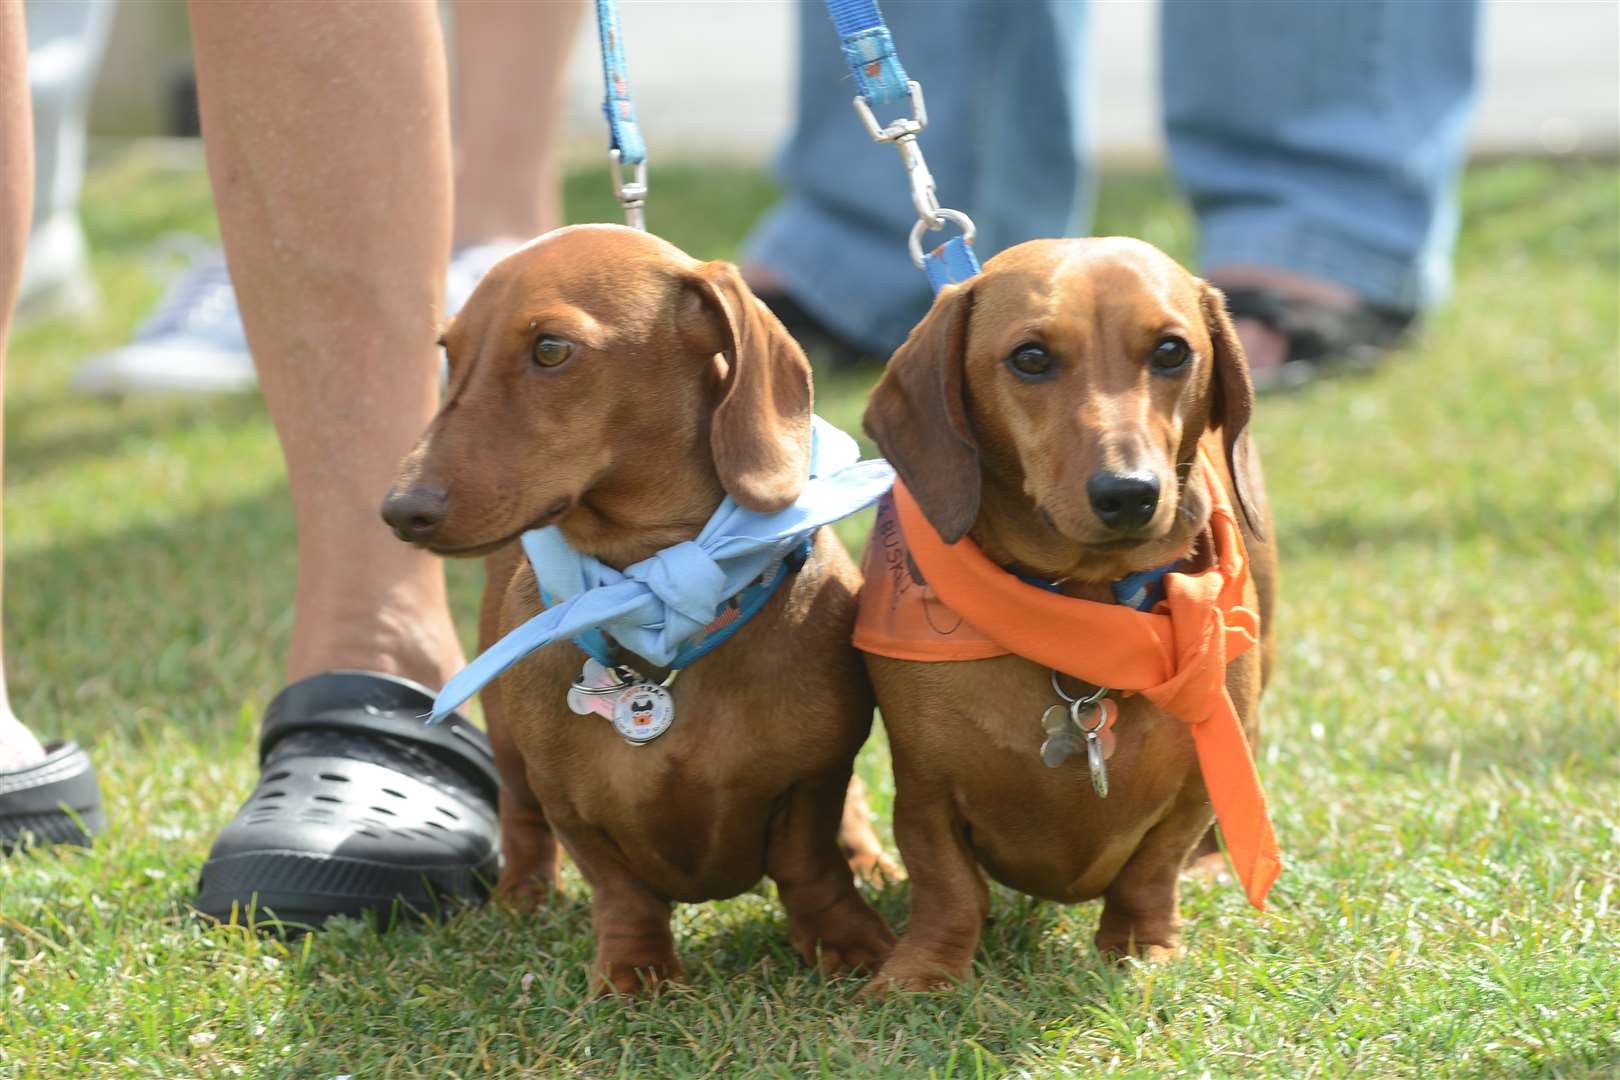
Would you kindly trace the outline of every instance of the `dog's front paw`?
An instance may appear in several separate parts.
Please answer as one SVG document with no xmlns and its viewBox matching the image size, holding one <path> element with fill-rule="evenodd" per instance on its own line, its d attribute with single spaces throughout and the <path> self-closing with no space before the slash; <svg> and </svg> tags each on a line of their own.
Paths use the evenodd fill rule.
<svg viewBox="0 0 1620 1080">
<path fill-rule="evenodd" d="M 554 871 L 548 875 L 531 876 L 509 880 L 507 875 L 503 873 L 491 897 L 495 902 L 523 913 L 531 913 L 542 905 L 561 898 L 562 893 Z"/>
<path fill-rule="evenodd" d="M 1119 964 L 1131 958 L 1144 963 L 1166 962 L 1180 958 L 1185 951 L 1179 941 L 1173 940 L 1166 942 L 1143 942 L 1130 937 L 1123 938 L 1105 937 L 1100 931 L 1095 941 L 1098 951 L 1108 960 Z"/>
<path fill-rule="evenodd" d="M 667 983 L 681 980 L 682 972 L 679 964 L 672 959 L 665 962 L 618 962 L 606 960 L 599 955 L 591 970 L 591 991 L 596 997 L 617 996 L 639 996 L 656 994 Z"/>
<path fill-rule="evenodd" d="M 861 998 L 879 998 L 895 993 L 944 991 L 954 989 L 967 980 L 971 972 L 971 963 L 961 964 L 915 953 L 906 954 L 902 945 L 890 958 L 872 981 L 859 993 Z"/>
</svg>

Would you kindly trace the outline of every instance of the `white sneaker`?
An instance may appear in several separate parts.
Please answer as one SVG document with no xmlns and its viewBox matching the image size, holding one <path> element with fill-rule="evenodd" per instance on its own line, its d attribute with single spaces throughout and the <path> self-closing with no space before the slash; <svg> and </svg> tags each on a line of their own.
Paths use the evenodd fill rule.
<svg viewBox="0 0 1620 1080">
<path fill-rule="evenodd" d="M 197 256 L 189 267 L 178 276 L 153 315 L 138 328 L 130 344 L 88 360 L 73 380 L 76 390 L 101 397 L 134 394 L 185 393 L 215 394 L 248 392 L 256 388 L 257 381 L 234 292 L 222 254 L 215 248 Z M 447 314 L 457 312 L 490 267 L 518 246 L 513 243 L 493 243 L 468 246 L 453 254 L 447 274 Z"/>
<path fill-rule="evenodd" d="M 515 250 L 520 244 L 514 241 L 496 241 L 463 247 L 452 254 L 447 275 L 446 300 L 446 318 L 456 314 L 464 305 L 482 278 L 493 265 Z"/>
<path fill-rule="evenodd" d="M 97 307 L 97 291 L 89 276 L 86 241 L 76 214 L 60 213 L 39 222 L 32 228 L 27 244 L 16 307 L 18 325 L 37 319 L 65 315 L 90 315 Z"/>
<path fill-rule="evenodd" d="M 222 253 L 211 248 L 198 255 L 175 279 L 154 313 L 138 327 L 130 344 L 90 358 L 77 372 L 73 386 L 81 392 L 103 396 L 134 394 L 190 393 L 207 394 L 240 393 L 256 389 L 257 381 L 231 282 Z"/>
</svg>

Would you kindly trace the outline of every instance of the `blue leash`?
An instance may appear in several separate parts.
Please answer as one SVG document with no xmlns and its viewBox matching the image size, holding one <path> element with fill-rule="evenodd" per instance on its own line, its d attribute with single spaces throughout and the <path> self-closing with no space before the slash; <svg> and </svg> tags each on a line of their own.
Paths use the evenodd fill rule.
<svg viewBox="0 0 1620 1080">
<path fill-rule="evenodd" d="M 636 116 L 630 90 L 616 0 L 597 0 L 596 9 L 604 82 L 604 110 L 609 128 L 610 146 L 609 154 L 614 195 L 624 209 L 627 225 L 645 231 L 645 203 L 648 192 L 646 157 L 646 148 Z M 623 177 L 626 166 L 631 170 L 629 181 Z"/>
<path fill-rule="evenodd" d="M 913 262 L 924 271 L 935 292 L 975 275 L 980 266 L 972 248 L 975 228 L 967 214 L 939 205 L 933 180 L 916 139 L 928 124 L 921 84 L 908 78 L 875 0 L 825 0 L 859 93 L 853 104 L 874 141 L 894 143 L 904 163 L 918 220 L 910 232 L 909 248 Z M 881 126 L 873 107 L 908 100 L 913 114 Z M 926 231 L 940 230 L 948 222 L 961 232 L 924 254 L 921 238 Z"/>
<path fill-rule="evenodd" d="M 909 244 L 913 262 L 924 271 L 935 292 L 973 277 L 981 268 L 972 247 L 975 230 L 971 219 L 959 211 L 940 206 L 934 191 L 934 183 L 916 140 L 928 124 L 921 84 L 908 78 L 876 0 L 825 0 L 859 93 L 852 103 L 875 142 L 894 142 L 905 165 L 919 219 L 912 229 Z M 1178 566 L 1174 563 L 1127 576 L 1111 585 L 1116 602 L 1145 612 L 1164 598 L 1163 577 Z M 925 254 L 920 246 L 923 232 L 940 228 L 949 221 L 961 232 Z M 913 114 L 881 126 L 873 107 L 909 100 Z M 1018 574 L 1024 582 L 1056 592 L 1056 585 Z"/>
</svg>

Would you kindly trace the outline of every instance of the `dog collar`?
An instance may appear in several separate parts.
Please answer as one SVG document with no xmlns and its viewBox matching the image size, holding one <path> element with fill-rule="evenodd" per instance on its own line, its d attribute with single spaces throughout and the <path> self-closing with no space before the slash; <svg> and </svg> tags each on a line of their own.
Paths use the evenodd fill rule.
<svg viewBox="0 0 1620 1080">
<path fill-rule="evenodd" d="M 1126 576 L 1112 583 L 1111 588 L 1115 602 L 1140 611 L 1150 611 L 1165 597 L 1164 580 L 1168 574 L 1178 569 L 1182 563 L 1178 560 L 1159 567 L 1137 572 Z M 1047 581 L 1020 572 L 1010 567 L 1005 567 L 1008 571 L 1025 583 L 1056 594 L 1061 594 L 1061 583 Z"/>
<path fill-rule="evenodd" d="M 729 640 L 774 597 L 786 580 L 801 569 L 808 560 L 814 544 L 813 531 L 801 545 L 773 564 L 736 595 L 724 601 L 720 614 L 697 635 L 683 643 L 669 665 L 674 670 L 682 670 Z M 590 629 L 571 638 L 572 643 L 605 668 L 613 668 L 620 662 L 621 647 L 607 633 L 599 629 Z M 559 600 L 543 586 L 539 587 L 541 603 L 548 608 L 553 607 Z"/>
</svg>

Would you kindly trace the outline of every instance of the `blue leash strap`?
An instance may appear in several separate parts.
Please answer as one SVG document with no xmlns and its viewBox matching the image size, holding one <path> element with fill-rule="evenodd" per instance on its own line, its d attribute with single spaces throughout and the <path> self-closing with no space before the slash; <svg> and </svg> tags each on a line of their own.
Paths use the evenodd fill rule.
<svg viewBox="0 0 1620 1080">
<path fill-rule="evenodd" d="M 910 95 L 909 80 L 896 52 L 892 37 L 874 0 L 827 0 L 827 7 L 860 93 L 870 106 L 906 100 Z"/>
<path fill-rule="evenodd" d="M 973 276 L 980 268 L 973 250 L 974 224 L 965 213 L 941 206 L 917 138 L 928 124 L 921 84 L 908 78 L 875 0 L 826 0 L 826 5 L 860 94 L 852 102 L 874 142 L 894 144 L 902 159 L 918 220 L 910 232 L 909 248 L 914 264 L 924 271 L 935 292 Z M 910 100 L 913 114 L 881 125 L 872 106 Z M 961 232 L 925 254 L 921 245 L 924 233 L 940 229 L 949 222 Z"/>
<path fill-rule="evenodd" d="M 609 127 L 612 180 L 615 196 L 625 210 L 628 225 L 639 229 L 645 229 L 644 208 L 647 191 L 646 166 L 646 148 L 633 105 L 623 47 L 617 0 L 597 0 L 596 9 L 604 83 L 604 112 Z M 622 173 L 625 168 L 631 169 L 631 178 L 627 181 Z"/>
<path fill-rule="evenodd" d="M 962 236 L 957 236 L 925 253 L 923 269 L 933 290 L 937 293 L 948 285 L 960 283 L 975 275 L 980 270 L 980 265 L 970 243 Z"/>
</svg>

